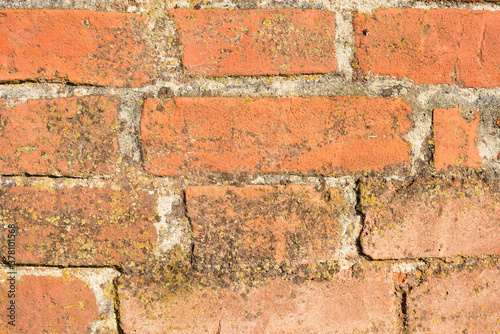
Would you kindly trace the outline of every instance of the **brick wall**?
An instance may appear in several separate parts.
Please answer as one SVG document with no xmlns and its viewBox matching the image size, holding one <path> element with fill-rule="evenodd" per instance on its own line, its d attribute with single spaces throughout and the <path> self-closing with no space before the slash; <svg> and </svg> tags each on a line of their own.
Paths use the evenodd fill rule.
<svg viewBox="0 0 500 334">
<path fill-rule="evenodd" d="M 0 300 L 1 310 L 0 333 L 470 333 L 500 333 L 500 3 L 479 1 L 335 0 L 128 0 L 98 1 L 0 0 Z"/>
</svg>

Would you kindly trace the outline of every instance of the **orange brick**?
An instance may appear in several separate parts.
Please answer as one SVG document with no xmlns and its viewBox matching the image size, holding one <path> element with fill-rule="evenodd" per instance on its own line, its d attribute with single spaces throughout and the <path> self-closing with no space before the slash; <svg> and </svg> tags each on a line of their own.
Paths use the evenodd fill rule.
<svg viewBox="0 0 500 334">
<path fill-rule="evenodd" d="M 369 181 L 361 187 L 361 199 L 362 209 L 365 214 L 365 220 L 361 238 L 361 245 L 364 253 L 376 259 L 464 256 L 500 255 L 500 223 L 498 211 L 500 207 L 500 182 L 485 182 L 469 180 L 457 181 L 433 180 L 419 179 L 409 186 L 398 182 Z"/>
<path fill-rule="evenodd" d="M 500 47 L 500 13 L 488 11 L 477 11 L 446 9 L 433 9 L 428 11 L 421 9 L 378 9 L 372 14 L 356 14 L 354 21 L 356 36 L 356 56 L 361 72 L 392 76 L 398 79 L 405 77 L 419 84 L 456 84 L 463 87 L 480 87 L 489 88 L 498 87 L 500 83 L 500 55 L 497 51 Z"/>
<path fill-rule="evenodd" d="M 475 142 L 478 136 L 477 129 L 480 120 L 476 109 L 474 113 L 475 120 L 467 121 L 461 115 L 462 108 L 453 108 L 449 109 L 435 109 L 433 113 L 433 123 L 435 147 L 434 159 L 436 169 L 445 169 L 449 166 L 464 166 L 473 168 L 482 166 L 482 159 L 476 146 Z"/>
<path fill-rule="evenodd" d="M 316 190 L 314 186 L 261 186 L 227 187 L 208 186 L 202 187 L 187 187 L 186 192 L 187 211 L 194 229 L 194 254 L 203 270 L 217 265 L 222 267 L 242 264 L 251 267 L 267 261 L 272 265 L 287 262 L 297 264 L 331 260 L 336 258 L 340 245 L 341 228 L 339 216 L 347 211 L 347 204 L 340 189 L 330 188 L 321 192 Z"/>
<path fill-rule="evenodd" d="M 8 225 L 17 224 L 19 231 L 16 241 L 16 259 L 17 263 L 55 265 L 120 265 L 131 261 L 138 262 L 143 261 L 151 254 L 156 237 L 156 232 L 153 222 L 156 213 L 154 196 L 144 192 L 76 187 L 64 189 L 41 189 L 34 187 L 3 186 L 0 190 L 0 212 L 3 219 L 1 253 L 5 256 L 7 252 Z"/>
<path fill-rule="evenodd" d="M 405 282 L 407 278 L 407 275 L 403 273 L 393 273 L 393 278 L 394 282 L 396 282 L 401 284 Z"/>
<path fill-rule="evenodd" d="M 408 299 L 408 316 L 411 333 L 496 333 L 500 331 L 500 315 L 498 311 L 500 307 L 500 267 L 481 269 L 467 266 L 467 269 L 442 271 L 429 277 L 422 283 L 411 290 Z"/>
<path fill-rule="evenodd" d="M 1 106 L 5 100 L 0 100 L 0 174 L 18 174 L 26 173 L 38 175 L 48 175 L 81 176 L 93 174 L 106 174 L 113 173 L 119 155 L 117 138 L 119 98 L 114 96 L 88 96 L 56 99 L 50 100 L 29 100 L 25 103 L 9 107 Z"/>
<path fill-rule="evenodd" d="M 386 168 L 393 173 L 405 172 L 410 164 L 410 148 L 403 138 L 413 126 L 410 104 L 398 98 L 340 97 L 316 97 L 312 98 L 257 98 L 253 99 L 233 98 L 177 98 L 173 100 L 146 99 L 141 124 L 142 146 L 145 153 L 145 163 L 148 173 L 159 175 L 176 175 L 188 172 L 267 173 L 278 173 L 329 174 L 370 170 L 382 171 Z"/>
<path fill-rule="evenodd" d="M 168 293 L 164 284 L 129 288 L 126 283 L 127 277 L 121 277 L 119 290 L 121 322 L 125 333 L 164 333 L 168 332 L 181 333 L 294 333 L 298 334 L 313 333 L 331 333 L 333 328 L 338 333 L 399 333 L 397 314 L 393 297 L 393 285 L 390 274 L 382 270 L 367 269 L 354 277 L 346 279 L 337 274 L 331 281 L 309 281 L 299 284 L 278 278 L 267 280 L 255 286 L 240 285 L 236 288 L 194 287 L 188 293 Z"/>
<path fill-rule="evenodd" d="M 0 82 L 44 80 L 59 81 L 68 81 L 72 83 L 126 87 L 137 87 L 154 83 L 153 76 L 152 49 L 141 35 L 144 28 L 144 20 L 141 16 L 132 14 L 78 10 L 5 10 L 0 12 Z"/>
<path fill-rule="evenodd" d="M 2 274 L 0 288 L 0 305 L 4 314 L 0 326 L 0 332 L 4 333 L 21 334 L 60 333 L 89 333 L 92 323 L 98 320 L 99 312 L 95 297 L 90 288 L 83 281 L 70 277 L 66 278 L 60 277 L 25 275 L 15 277 L 15 298 L 8 298 L 11 281 L 7 281 L 11 276 Z M 12 320 L 7 318 L 7 309 L 13 299 L 15 303 L 15 326 L 11 326 L 6 322 Z"/>
<path fill-rule="evenodd" d="M 225 75 L 267 75 L 278 74 L 323 73 L 334 71 L 337 66 L 335 54 L 335 20 L 333 12 L 316 10 L 280 9 L 233 11 L 215 10 L 199 10 L 175 9 L 170 12 L 176 23 L 184 53 L 183 62 L 185 72 L 190 75 L 220 76 Z"/>
</svg>

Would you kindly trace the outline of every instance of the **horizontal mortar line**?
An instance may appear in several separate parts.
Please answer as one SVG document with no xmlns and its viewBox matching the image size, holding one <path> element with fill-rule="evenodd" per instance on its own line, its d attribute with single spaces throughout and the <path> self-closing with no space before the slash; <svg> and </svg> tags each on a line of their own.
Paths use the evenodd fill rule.
<svg viewBox="0 0 500 334">
<path fill-rule="evenodd" d="M 464 261 L 471 260 L 481 260 L 500 259 L 500 255 L 478 255 L 474 256 L 460 255 L 452 255 L 454 256 L 436 257 L 423 257 L 401 258 L 375 259 L 369 256 L 369 262 L 386 263 L 384 262 L 393 263 L 397 263 L 409 261 L 419 262 L 433 262 L 438 261 L 443 262 L 446 264 L 453 264 L 453 262 L 447 262 L 443 260 L 450 259 L 448 260 L 457 259 L 463 259 Z"/>
<path fill-rule="evenodd" d="M 325 78 L 329 78 L 346 81 L 352 81 L 343 78 L 345 77 L 337 71 L 330 72 L 295 74 L 247 75 L 232 75 L 210 76 L 184 75 L 185 74 L 175 75 L 167 75 L 165 80 L 159 80 L 154 84 L 141 87 L 125 87 L 107 86 L 84 84 L 74 84 L 70 82 L 33 81 L 27 80 L 20 82 L 6 81 L 0 82 L 0 92 L 5 88 L 16 88 L 22 86 L 28 86 L 36 89 L 38 84 L 42 88 L 46 85 L 53 85 L 82 88 L 110 90 L 124 90 L 123 94 L 129 91 L 146 93 L 154 89 L 159 89 L 171 85 L 179 87 L 187 86 L 195 82 L 203 81 L 203 80 L 219 84 L 224 80 L 226 84 L 230 84 L 232 80 L 242 80 L 233 83 L 240 83 L 243 85 L 249 85 L 248 80 L 253 80 L 255 84 L 264 82 L 269 83 L 270 79 L 276 80 L 283 79 L 287 81 L 309 80 L 310 83 Z M 171 82 L 179 79 L 192 79 L 188 83 L 182 84 L 176 84 Z M 312 79 L 306 79 L 310 76 L 318 76 L 318 78 Z"/>
<path fill-rule="evenodd" d="M 192 79 L 202 79 L 218 81 L 220 82 L 221 79 L 230 78 L 236 78 L 244 80 L 255 79 L 263 79 L 288 78 L 296 79 L 299 78 L 306 78 L 309 76 L 326 76 L 338 79 L 344 79 L 345 77 L 341 70 L 342 69 L 337 68 L 336 70 L 325 72 L 298 73 L 296 74 L 272 74 L 250 75 L 239 75 L 235 74 L 219 75 L 197 75 L 183 74 L 179 77 L 182 77 Z M 204 64 L 198 65 L 190 65 L 193 66 L 200 66 Z M 174 79 L 178 76 L 173 76 Z M 180 69 L 183 67 L 179 67 Z"/>
<path fill-rule="evenodd" d="M 190 82 L 181 85 L 165 82 L 152 86 L 141 88 L 124 88 L 102 87 L 97 88 L 104 90 L 100 92 L 92 91 L 98 87 L 85 86 L 89 88 L 87 92 L 75 94 L 71 92 L 61 94 L 57 93 L 50 97 L 44 96 L 51 91 L 42 85 L 38 87 L 29 86 L 33 89 L 40 89 L 39 97 L 28 98 L 27 100 L 68 98 L 73 97 L 116 95 L 126 95 L 132 92 L 138 94 L 157 94 L 161 88 L 167 87 L 173 90 L 174 97 L 168 99 L 181 97 L 190 98 L 241 98 L 245 97 L 258 98 L 282 98 L 301 97 L 305 98 L 316 97 L 337 97 L 361 95 L 379 97 L 384 97 L 382 90 L 397 86 L 402 86 L 407 89 L 416 89 L 420 92 L 451 89 L 458 90 L 450 93 L 453 94 L 466 96 L 471 93 L 477 94 L 500 95 L 500 88 L 461 87 L 456 85 L 440 84 L 415 84 L 405 80 L 398 80 L 387 77 L 376 77 L 370 81 L 345 81 L 322 77 L 313 80 L 282 77 L 286 79 L 273 84 L 296 82 L 298 87 L 284 88 L 282 94 L 276 91 L 276 87 L 264 79 L 256 77 L 254 82 L 241 82 L 237 81 L 240 77 L 232 77 L 223 82 L 213 79 L 197 77 Z M 22 90 L 29 88 L 24 85 L 5 90 L 0 85 L 0 94 L 4 93 L 14 97 L 4 97 L 5 100 L 18 100 L 22 98 L 19 94 L 23 94 Z M 406 98 L 406 94 L 396 93 L 392 97 Z M 196 84 L 203 87 L 186 88 L 192 84 Z M 336 83 L 341 84 L 339 89 L 331 85 Z M 318 94 L 317 90 L 324 90 L 331 91 Z M 259 88 L 263 83 L 270 86 Z M 384 85 L 384 87 L 371 87 L 374 85 Z M 142 100 L 149 97 L 145 96 L 138 99 Z M 302 87 L 305 85 L 311 85 L 311 87 Z M 106 91 L 107 89 L 120 91 Z M 353 92 L 344 92 L 351 89 Z M 66 87 L 61 84 L 61 88 Z M 207 96 L 207 92 L 212 94 Z M 260 91 L 256 91 L 257 87 Z"/>
<path fill-rule="evenodd" d="M 115 176 L 115 175 L 104 176 L 94 175 L 87 177 L 71 176 L 43 174 L 19 173 L 21 174 L 0 174 L 0 178 L 16 178 L 20 177 L 27 178 L 34 178 L 57 179 L 63 179 L 82 180 L 86 180 L 90 181 L 95 180 L 110 180 L 116 177 Z"/>
<path fill-rule="evenodd" d="M 467 8 L 471 8 L 479 10 L 486 8 L 490 8 L 495 11 L 500 9 L 494 1 L 476 1 L 472 3 L 462 3 L 454 1 L 450 1 L 430 0 L 426 2 L 420 2 L 414 3 L 410 1 L 402 2 L 395 4 L 390 1 L 381 1 L 375 5 L 366 5 L 361 2 L 358 5 L 356 2 L 350 5 L 338 5 L 325 1 L 305 1 L 298 4 L 302 5 L 289 6 L 278 3 L 275 3 L 265 6 L 254 5 L 247 9 L 240 9 L 241 2 L 233 1 L 228 4 L 202 5 L 199 10 L 213 9 L 232 10 L 287 9 L 302 9 L 325 10 L 335 11 L 338 10 L 357 10 L 367 8 L 371 10 L 379 8 L 414 8 L 418 6 L 425 8 L 460 9 Z M 100 12 L 116 12 L 113 8 L 87 5 L 88 3 L 76 1 L 73 6 L 67 5 L 52 5 L 48 2 L 40 4 L 17 4 L 0 6 L 1 10 L 18 9 L 44 9 L 48 10 L 53 9 L 72 9 L 76 10 L 85 9 Z M 191 2 L 181 1 L 172 1 L 165 4 L 165 10 L 178 8 L 187 9 L 193 9 Z M 129 6 L 118 11 L 122 13 L 129 13 L 144 14 L 149 12 L 147 9 L 142 11 L 136 6 Z M 137 9 L 129 12 L 126 8 L 134 7 Z M 151 13 L 156 9 L 152 8 Z"/>
<path fill-rule="evenodd" d="M 159 84 L 163 84 L 169 81 L 160 81 L 158 83 L 141 87 L 127 87 L 107 86 L 83 84 L 73 84 L 69 82 L 38 82 L 40 81 L 32 82 L 7 82 L 0 83 L 0 92 L 13 91 L 24 88 L 30 88 L 36 90 L 51 88 L 57 88 L 61 89 L 66 87 L 72 89 L 87 89 L 96 93 L 114 95 L 118 95 L 131 93 L 147 93 L 156 88 Z M 58 95 L 81 96 L 70 92 L 69 94 L 57 93 Z"/>
<path fill-rule="evenodd" d="M 234 180 L 224 180 L 225 183 L 217 182 L 211 182 L 205 179 L 200 184 L 200 179 L 195 177 L 188 180 L 187 181 L 185 175 L 173 176 L 156 176 L 148 174 L 141 175 L 145 177 L 150 181 L 178 182 L 185 181 L 189 183 L 182 183 L 183 187 L 194 186 L 206 186 L 245 185 L 254 186 L 267 185 L 286 185 L 279 183 L 283 181 L 291 185 L 317 185 L 317 183 L 321 183 L 330 179 L 341 182 L 344 179 L 355 179 L 355 176 L 351 175 L 329 176 L 325 175 L 325 176 L 288 175 L 278 174 L 264 174 L 266 175 L 258 174 L 234 174 L 234 177 L 247 177 L 243 181 L 235 178 Z M 205 174 L 205 178 L 222 178 L 227 177 L 227 175 L 221 174 Z M 258 177 L 269 178 L 277 178 L 277 180 L 268 180 L 266 179 L 261 182 L 253 183 Z M 298 177 L 302 180 L 290 180 L 291 177 Z M 312 178 L 312 180 L 307 180 L 307 178 Z M 233 174 L 229 173 L 231 177 Z"/>
<path fill-rule="evenodd" d="M 379 7 L 374 8 L 379 8 L 383 7 L 383 9 L 397 8 L 420 9 L 470 9 L 474 11 L 479 10 L 487 10 L 496 11 L 500 10 L 500 7 L 498 3 L 494 1 L 478 0 L 480 1 L 463 1 L 451 0 L 447 1 L 437 0 L 429 0 L 425 1 L 419 1 L 413 2 L 409 1 L 399 6 L 384 6 L 383 4 Z"/>
<path fill-rule="evenodd" d="M 150 182 L 180 182 L 179 187 L 184 188 L 190 186 L 214 186 L 233 185 L 250 186 L 273 185 L 287 185 L 280 182 L 286 182 L 291 185 L 315 185 L 324 183 L 330 179 L 339 182 L 345 180 L 349 182 L 344 185 L 339 184 L 339 186 L 348 186 L 350 181 L 356 182 L 360 175 L 351 175 L 347 174 L 338 176 L 319 176 L 321 175 L 312 176 L 292 174 L 289 175 L 285 174 L 234 174 L 235 177 L 245 177 L 245 180 L 237 179 L 223 181 L 227 183 L 205 180 L 199 184 L 200 180 L 197 178 L 186 179 L 185 175 L 171 176 L 156 176 L 144 173 L 140 176 L 145 178 Z M 40 176 L 28 176 L 27 179 L 38 180 L 50 179 L 59 180 L 69 179 L 82 181 L 86 182 L 113 181 L 113 178 L 108 179 L 102 178 L 75 178 Z M 15 175 L 11 176 L 0 176 L 0 184 L 7 182 L 14 182 L 14 178 L 24 177 L 21 175 Z M 222 178 L 228 175 L 211 173 L 212 174 L 205 174 L 205 178 Z M 370 176 L 369 179 L 391 179 L 392 176 L 378 175 L 376 176 Z M 404 178 L 396 181 L 405 182 L 413 180 L 414 176 L 409 175 Z M 257 178 L 264 178 L 263 182 L 253 183 Z M 300 178 L 297 180 L 290 180 L 290 178 Z M 147 184 L 145 183 L 139 182 L 139 184 Z M 181 182 L 186 180 L 187 183 Z"/>
<path fill-rule="evenodd" d="M 39 268 L 64 269 L 113 269 L 123 274 L 125 270 L 121 266 L 117 265 L 104 265 L 100 266 L 80 265 L 61 265 L 41 264 L 37 264 L 22 263 L 14 265 L 14 269 L 19 268 L 23 269 L 30 268 Z M 10 263 L 4 260 L 0 263 L 6 266 L 10 266 Z"/>
<path fill-rule="evenodd" d="M 228 88 L 241 89 L 238 85 L 242 85 L 250 86 L 264 83 L 270 86 L 274 84 L 278 84 L 284 82 L 289 83 L 324 84 L 329 84 L 333 82 L 340 82 L 350 86 L 364 88 L 368 85 L 374 83 L 382 83 L 412 87 L 418 88 L 422 87 L 437 88 L 456 88 L 464 90 L 473 90 L 500 91 L 498 87 L 491 88 L 477 87 L 461 87 L 455 84 L 450 85 L 445 83 L 431 84 L 427 83 L 415 84 L 412 79 L 405 78 L 399 79 L 392 76 L 377 75 L 365 73 L 359 73 L 362 75 L 367 75 L 366 79 L 347 79 L 341 75 L 337 75 L 333 72 L 328 73 L 316 74 L 284 75 L 258 76 L 250 76 L 230 75 L 218 77 L 212 76 L 185 76 L 193 80 L 183 84 L 172 84 L 179 88 L 191 85 L 194 83 L 202 84 L 225 85 L 232 85 L 236 86 Z M 171 81 L 165 80 L 161 82 L 166 85 L 172 85 Z M 161 83 L 154 85 L 150 85 L 149 87 L 159 86 Z M 308 78 L 314 76 L 316 78 Z M 270 82 L 271 78 L 274 81 Z M 175 77 L 170 79 L 176 79 Z"/>
<path fill-rule="evenodd" d="M 216 180 L 212 182 L 208 178 L 222 178 L 227 177 L 227 174 L 209 173 L 204 175 L 203 181 L 196 177 L 187 180 L 186 175 L 168 176 L 157 176 L 145 173 L 141 173 L 141 178 L 147 179 L 147 182 L 137 182 L 144 185 L 154 181 L 160 182 L 159 188 L 163 182 L 179 182 L 179 187 L 183 188 L 191 186 L 222 186 L 226 185 L 249 186 L 274 185 L 316 185 L 321 184 L 329 180 L 333 180 L 338 182 L 347 181 L 345 185 L 339 184 L 339 186 L 348 186 L 351 181 L 356 184 L 361 177 L 361 173 L 353 174 L 345 174 L 336 176 L 324 175 L 319 175 L 313 176 L 309 175 L 285 174 L 233 174 L 229 173 L 229 176 L 234 176 L 235 180 L 225 180 L 221 183 Z M 65 180 L 63 179 L 82 181 L 82 184 L 96 182 L 106 182 L 113 181 L 116 176 L 111 176 L 107 178 L 92 177 L 88 178 L 64 177 L 11 175 L 0 175 L 0 184 L 4 184 L 10 182 L 15 182 L 15 179 L 21 177 L 35 181 L 47 179 L 60 180 Z M 362 177 L 371 180 L 375 179 L 382 180 L 402 182 L 410 182 L 415 180 L 415 175 L 407 175 L 402 178 L 399 174 L 397 179 L 393 179 L 393 176 L 381 175 L 368 176 Z M 426 174 L 418 178 L 436 178 L 434 174 Z M 260 182 L 254 182 L 259 178 L 265 178 Z M 496 181 L 499 179 L 493 178 L 488 178 L 489 180 Z M 300 178 L 296 180 L 290 180 L 290 178 Z M 241 181 L 241 177 L 247 178 Z M 437 179 L 441 179 L 438 175 Z M 286 184 L 281 182 L 287 182 Z"/>
<path fill-rule="evenodd" d="M 74 87 L 93 87 L 95 88 L 106 87 L 119 88 L 112 86 L 106 86 L 96 85 L 89 83 L 76 83 L 72 81 L 68 80 L 52 80 L 46 79 L 48 80 L 26 79 L 21 80 L 11 80 L 13 81 L 5 80 L 0 80 L 0 88 L 6 85 L 12 85 L 35 84 L 57 84 L 69 86 Z"/>
</svg>

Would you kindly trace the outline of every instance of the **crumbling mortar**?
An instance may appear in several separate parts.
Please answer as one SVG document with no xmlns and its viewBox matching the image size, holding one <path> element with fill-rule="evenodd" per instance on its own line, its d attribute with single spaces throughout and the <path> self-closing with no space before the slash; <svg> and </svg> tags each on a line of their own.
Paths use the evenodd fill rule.
<svg viewBox="0 0 500 334">
<path fill-rule="evenodd" d="M 432 98 L 445 94 L 454 97 L 461 98 L 464 102 L 471 99 L 476 100 L 478 96 L 500 96 L 500 88 L 464 88 L 452 85 L 442 84 L 429 85 L 425 84 L 415 85 L 412 81 L 405 79 L 398 80 L 388 77 L 368 75 L 364 80 L 352 82 L 332 73 L 322 74 L 254 76 L 194 77 L 184 77 L 182 81 L 177 77 L 172 77 L 167 80 L 158 80 L 156 84 L 139 88 L 121 88 L 82 86 L 76 87 L 51 83 L 38 84 L 0 85 L 0 98 L 20 100 L 15 103 L 23 103 L 28 99 L 48 99 L 92 95 L 117 95 L 123 97 L 135 93 L 143 93 L 143 97 L 152 96 L 159 96 L 160 90 L 167 86 L 172 92 L 172 97 L 245 97 L 254 98 L 265 97 L 269 98 L 329 96 L 333 97 L 362 95 L 376 97 L 398 97 L 403 99 L 414 98 L 416 104 L 425 102 L 425 97 Z"/>
<path fill-rule="evenodd" d="M 0 9 L 82 9 L 98 11 L 119 11 L 131 13 L 147 13 L 158 8 L 165 10 L 176 8 L 207 9 L 214 9 L 231 10 L 240 9 L 244 10 L 249 9 L 283 9 L 294 8 L 328 10 L 359 10 L 363 12 L 370 12 L 378 8 L 386 8 L 390 7 L 401 8 L 420 8 L 424 9 L 437 8 L 449 8 L 479 10 L 499 10 L 498 4 L 494 2 L 477 2 L 465 3 L 461 1 L 455 1 L 451 0 L 446 2 L 435 0 L 431 1 L 397 0 L 368 1 L 358 0 L 348 2 L 340 0 L 265 0 L 258 2 L 235 0 L 200 1 L 184 0 L 174 0 L 162 1 L 160 5 L 154 3 L 150 5 L 148 0 L 135 1 L 133 5 L 127 5 L 128 1 L 123 1 L 123 4 L 103 0 L 91 1 L 80 0 L 72 1 L 33 0 L 29 1 L 13 0 L 15 1 L 4 1 L 0 3 Z"/>
<path fill-rule="evenodd" d="M 337 72 L 342 74 L 348 82 L 353 80 L 353 68 L 351 63 L 354 53 L 353 47 L 354 45 L 353 22 L 352 24 L 353 17 L 353 13 L 349 11 L 344 10 L 335 12 L 335 42 L 337 63 L 338 65 Z"/>
<path fill-rule="evenodd" d="M 360 230 L 357 237 L 355 241 L 356 243 L 356 247 L 359 256 L 368 261 L 374 260 L 368 255 L 364 253 L 361 242 L 361 234 L 364 228 L 365 224 L 365 215 L 362 208 L 361 199 L 361 190 L 362 178 L 358 178 L 355 182 L 356 202 L 355 209 L 356 213 L 359 217 L 360 223 Z"/>
<path fill-rule="evenodd" d="M 33 263 L 26 263 L 20 262 L 15 264 L 15 268 L 43 268 L 66 269 L 77 269 L 81 268 L 88 269 L 112 269 L 117 271 L 121 274 L 125 273 L 124 272 L 123 267 L 119 265 L 57 265 L 53 264 Z M 6 266 L 10 264 L 2 255 L 2 260 L 1 264 L 6 265 Z"/>
<path fill-rule="evenodd" d="M 117 277 L 113 279 L 113 299 L 115 316 L 116 320 L 116 324 L 117 334 L 125 334 L 124 330 L 123 329 L 123 322 L 121 318 L 120 306 L 119 289 L 119 285 L 118 278 L 120 277 Z"/>
<path fill-rule="evenodd" d="M 500 256 L 496 255 L 467 256 L 461 255 L 454 255 L 456 256 L 438 257 L 414 257 L 400 258 L 366 259 L 367 262 L 391 265 L 393 272 L 410 273 L 417 270 L 421 270 L 432 264 L 437 264 L 439 263 L 443 264 L 456 265 L 457 263 L 461 263 L 465 265 L 472 263 L 473 264 L 483 262 L 500 262 Z"/>
<path fill-rule="evenodd" d="M 139 163 L 143 163 L 143 157 L 141 153 L 140 130 L 140 124 L 141 110 L 139 103 L 142 99 L 142 94 L 138 93 L 133 93 L 129 94 L 124 94 L 120 95 L 120 105 L 118 117 L 119 122 L 124 124 L 123 128 L 120 126 L 121 130 L 118 135 L 119 139 L 119 146 L 121 155 L 130 159 L 129 165 L 138 165 Z"/>
<path fill-rule="evenodd" d="M 0 174 L 0 177 L 20 177 L 33 178 L 37 178 L 41 177 L 51 179 L 68 179 L 85 180 L 89 177 L 79 176 L 56 175 L 50 174 L 38 174 L 24 173 L 20 173 L 18 174 Z M 93 178 L 102 179 L 111 178 L 111 176 L 95 175 L 96 174 L 92 175 Z"/>
<path fill-rule="evenodd" d="M 185 218 L 186 218 L 190 228 L 190 236 L 189 247 L 187 248 L 188 256 L 188 260 L 192 268 L 195 264 L 194 251 L 194 241 L 193 243 L 194 235 L 194 228 L 191 217 L 189 216 L 187 208 L 187 203 L 186 192 L 184 188 L 182 192 L 181 204 L 184 209 L 185 214 Z"/>
<path fill-rule="evenodd" d="M 408 317 L 408 304 L 407 297 L 411 287 L 407 286 L 402 288 L 400 292 L 397 292 L 397 294 L 400 294 L 401 310 L 401 332 L 404 334 L 410 334 L 409 322 Z"/>
</svg>

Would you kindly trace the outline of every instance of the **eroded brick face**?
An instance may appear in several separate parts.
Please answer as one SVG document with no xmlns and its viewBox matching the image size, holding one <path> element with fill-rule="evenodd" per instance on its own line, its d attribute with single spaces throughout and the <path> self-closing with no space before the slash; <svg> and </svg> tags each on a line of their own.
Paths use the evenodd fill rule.
<svg viewBox="0 0 500 334">
<path fill-rule="evenodd" d="M 259 172 L 278 173 L 328 174 L 369 170 L 406 173 L 410 162 L 410 148 L 403 138 L 412 128 L 410 105 L 401 99 L 358 97 L 315 97 L 311 98 L 284 98 L 280 99 L 266 98 L 178 98 L 171 100 L 149 99 L 145 101 L 141 122 L 141 133 L 147 172 L 157 175 L 175 175 L 198 172 L 255 173 Z"/>
<path fill-rule="evenodd" d="M 180 41 L 183 46 L 183 63 L 185 72 L 190 75 L 220 76 L 225 75 L 261 75 L 311 73 L 324 73 L 334 71 L 337 66 L 335 54 L 335 18 L 332 12 L 315 10 L 290 10 L 282 9 L 234 11 L 208 10 L 195 11 L 184 9 L 170 10 L 179 32 Z"/>
<path fill-rule="evenodd" d="M 346 202 L 340 188 L 330 188 L 318 192 L 314 186 L 261 186 L 227 187 L 208 186 L 206 187 L 189 187 L 186 191 L 186 199 L 189 216 L 193 225 L 194 235 L 194 253 L 201 270 L 212 270 L 231 271 L 233 266 L 254 267 L 260 265 L 275 266 L 285 262 L 297 264 L 308 264 L 335 259 L 340 247 L 340 239 L 342 214 L 347 211 Z"/>
<path fill-rule="evenodd" d="M 450 166 L 454 167 L 459 166 L 464 166 L 473 168 L 482 167 L 482 159 L 479 155 L 479 151 L 476 145 L 477 135 L 478 137 L 477 128 L 480 120 L 477 110 L 473 110 L 469 121 L 460 114 L 464 111 L 460 108 L 451 108 L 449 109 L 435 109 L 433 112 L 433 124 L 435 147 L 434 159 L 436 170 L 445 169 Z"/>
<path fill-rule="evenodd" d="M 118 110 L 121 100 L 116 96 L 86 96 L 55 99 L 49 100 L 29 100 L 25 103 L 18 104 L 11 106 L 4 106 L 8 101 L 0 100 L 0 174 L 17 175 L 26 173 L 34 175 L 87 176 L 94 174 L 112 174 L 115 170 L 119 154 L 118 149 Z"/>
<path fill-rule="evenodd" d="M 426 277 L 424 282 L 412 290 L 408 299 L 409 328 L 411 333 L 495 333 L 500 331 L 500 315 L 498 311 L 500 307 L 500 271 L 498 266 L 482 268 L 471 266 L 470 268 L 442 270 Z"/>
<path fill-rule="evenodd" d="M 15 277 L 15 298 L 9 298 L 10 282 L 6 280 L 12 276 L 2 272 L 2 284 L 0 284 L 0 304 L 4 313 L 0 327 L 1 333 L 24 334 L 55 333 L 88 333 L 93 323 L 99 319 L 99 311 L 95 296 L 87 284 L 80 280 L 73 277 L 60 277 L 25 275 Z M 15 303 L 15 327 L 7 323 L 6 311 L 13 299 Z"/>
<path fill-rule="evenodd" d="M 45 189 L 38 187 L 3 186 L 0 190 L 0 211 L 3 223 L 2 242 L 0 246 L 3 256 L 7 254 L 8 225 L 16 224 L 18 229 L 16 240 L 16 252 L 15 256 L 17 263 L 33 264 L 85 266 L 118 265 L 133 261 L 138 262 L 144 261 L 151 253 L 156 237 L 156 231 L 154 225 L 156 212 L 155 205 L 155 197 L 145 192 L 77 187 L 62 189 Z"/>
<path fill-rule="evenodd" d="M 146 287 L 133 286 L 123 278 L 120 282 L 120 309 L 126 333 L 159 333 L 163 332 L 188 333 L 331 333 L 333 329 L 335 333 L 398 333 L 400 329 L 398 323 L 394 299 L 392 280 L 386 269 L 375 269 L 371 266 L 349 278 L 338 274 L 330 281 L 309 281 L 299 284 L 278 278 L 266 280 L 255 286 L 241 285 L 238 289 L 201 287 L 193 286 L 191 292 L 183 293 L 168 293 L 165 286 L 153 285 Z"/>
<path fill-rule="evenodd" d="M 489 182 L 469 180 L 443 181 L 445 180 L 420 179 L 411 184 L 394 182 L 369 181 L 361 186 L 361 203 L 365 218 L 361 239 L 361 243 L 364 253 L 376 259 L 392 259 L 430 257 L 500 255 L 500 226 L 499 222 L 500 196 L 500 184 L 496 181 Z"/>
<path fill-rule="evenodd" d="M 146 24 L 140 15 L 132 14 L 75 10 L 7 10 L 0 13 L 0 82 L 25 81 L 41 81 L 45 80 L 107 86 L 132 87 L 144 86 L 153 83 L 153 70 L 152 49 L 142 34 Z"/>
<path fill-rule="evenodd" d="M 389 9 L 376 9 L 373 14 L 359 13 L 355 15 L 354 24 L 356 35 L 356 56 L 360 69 L 363 73 L 412 79 L 416 84 L 456 84 L 463 87 L 479 87 L 492 88 L 500 85 L 500 73 L 498 69 L 500 62 L 498 33 L 500 33 L 500 14 L 496 12 L 443 9 Z"/>
</svg>

